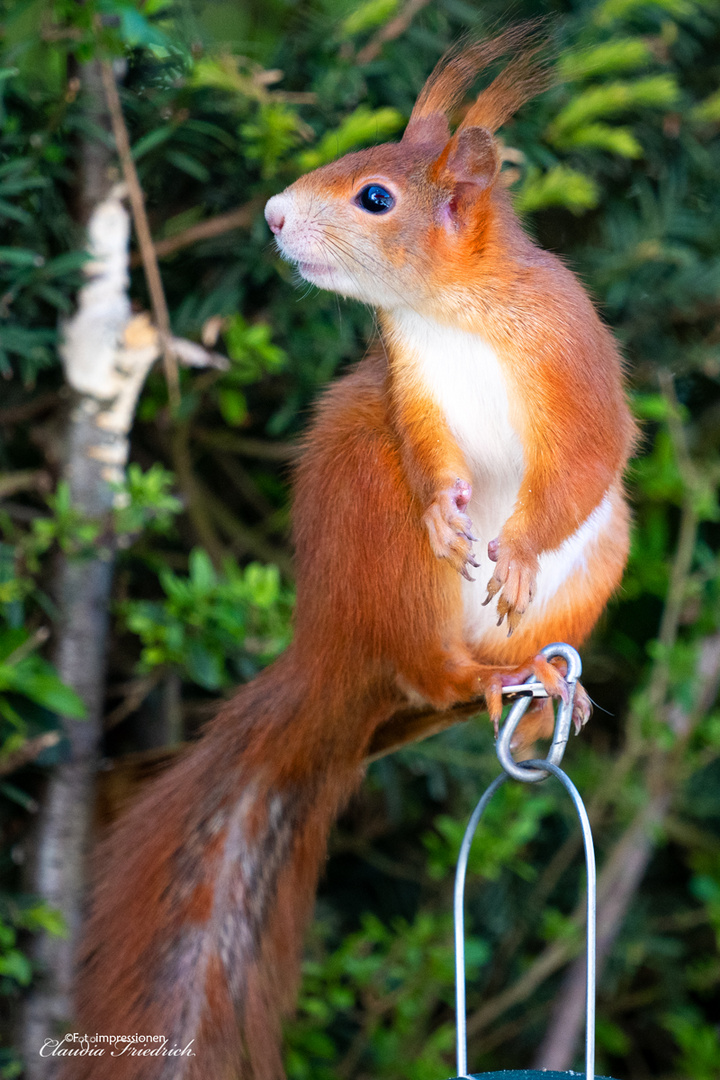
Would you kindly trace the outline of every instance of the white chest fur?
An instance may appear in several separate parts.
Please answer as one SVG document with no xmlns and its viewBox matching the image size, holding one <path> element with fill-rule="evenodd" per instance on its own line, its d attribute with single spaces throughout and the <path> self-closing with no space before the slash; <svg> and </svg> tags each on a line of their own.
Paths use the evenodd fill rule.
<svg viewBox="0 0 720 1080">
<path fill-rule="evenodd" d="M 418 392 L 429 395 L 439 408 L 468 465 L 474 493 L 468 510 L 478 542 L 472 548 L 479 566 L 473 573 L 475 582 L 462 581 L 465 628 L 470 643 L 504 638 L 508 630 L 497 627 L 496 601 L 483 607 L 488 582 L 495 569 L 487 554 L 488 542 L 498 536 L 513 511 L 524 469 L 523 448 L 518 434 L 510 423 L 508 393 L 502 362 L 482 336 L 446 327 L 410 311 L 393 314 L 394 330 L 401 344 L 407 375 L 417 381 Z M 588 549 L 608 527 L 612 514 L 611 499 L 607 495 L 582 525 L 555 550 L 542 553 L 535 600 L 525 618 L 536 616 L 572 573 L 585 565 Z"/>
<path fill-rule="evenodd" d="M 468 510 L 478 542 L 473 550 L 480 567 L 473 572 L 474 582 L 463 581 L 463 598 L 468 636 L 474 641 L 482 637 L 497 622 L 496 605 L 481 606 L 494 567 L 487 554 L 488 542 L 498 536 L 514 507 L 524 467 L 522 444 L 510 422 L 507 386 L 501 363 L 491 346 L 478 335 L 440 325 L 413 312 L 394 314 L 394 322 L 404 357 L 409 361 L 420 391 L 429 395 L 443 412 L 448 427 L 467 461 L 474 495 Z"/>
</svg>

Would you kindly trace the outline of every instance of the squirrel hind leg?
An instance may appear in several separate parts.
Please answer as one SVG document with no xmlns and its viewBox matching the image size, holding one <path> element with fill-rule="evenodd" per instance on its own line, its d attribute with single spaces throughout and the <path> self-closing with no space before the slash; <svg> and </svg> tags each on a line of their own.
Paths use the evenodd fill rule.
<svg viewBox="0 0 720 1080">
<path fill-rule="evenodd" d="M 503 706 L 502 691 L 505 686 L 519 684 L 532 677 L 542 684 L 548 695 L 547 699 L 533 701 L 519 725 L 513 740 L 513 749 L 521 749 L 541 738 L 551 738 L 554 730 L 554 718 L 553 699 L 568 703 L 570 693 L 568 684 L 564 676 L 565 666 L 562 660 L 555 662 L 548 661 L 542 654 L 538 654 L 525 664 L 508 671 L 496 672 L 488 681 L 485 692 L 488 711 L 497 735 Z M 578 682 L 575 688 L 572 719 L 577 734 L 589 720 L 592 711 L 591 700 L 583 686 Z"/>
<path fill-rule="evenodd" d="M 435 651 L 419 653 L 411 671 L 407 667 L 399 673 L 397 681 L 401 688 L 409 687 L 425 701 L 440 710 L 484 696 L 487 668 L 474 660 L 470 653 L 461 647 L 453 650 L 446 650 L 438 646 Z"/>
</svg>

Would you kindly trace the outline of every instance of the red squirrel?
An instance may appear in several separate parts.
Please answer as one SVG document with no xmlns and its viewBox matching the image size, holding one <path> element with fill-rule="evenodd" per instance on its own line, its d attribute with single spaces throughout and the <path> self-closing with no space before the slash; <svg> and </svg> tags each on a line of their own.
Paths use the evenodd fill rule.
<svg viewBox="0 0 720 1080">
<path fill-rule="evenodd" d="M 285 654 L 224 706 L 194 748 L 152 784 L 114 828 L 101 854 L 80 966 L 75 1031 L 161 1035 L 187 1055 L 84 1057 L 66 1062 L 66 1080 L 280 1080 L 280 1020 L 294 999 L 303 931 L 311 911 L 330 826 L 360 781 L 364 760 L 410 703 L 432 715 L 482 697 L 497 722 L 503 684 L 535 674 L 554 698 L 567 693 L 562 673 L 536 654 L 555 639 L 581 645 L 620 580 L 628 549 L 628 514 L 620 479 L 635 437 L 616 347 L 574 274 L 524 233 L 502 180 L 495 131 L 542 85 L 531 34 L 515 29 L 483 44 L 470 44 L 441 61 L 422 90 L 401 142 L 356 152 L 302 177 L 267 203 L 266 217 L 281 252 L 309 283 L 370 303 L 379 313 L 379 345 L 321 399 L 294 479 L 297 592 L 294 641 Z M 470 107 L 453 134 L 449 121 L 481 69 L 510 50 L 515 57 Z M 587 719 L 588 698 L 578 694 L 576 722 Z"/>
</svg>

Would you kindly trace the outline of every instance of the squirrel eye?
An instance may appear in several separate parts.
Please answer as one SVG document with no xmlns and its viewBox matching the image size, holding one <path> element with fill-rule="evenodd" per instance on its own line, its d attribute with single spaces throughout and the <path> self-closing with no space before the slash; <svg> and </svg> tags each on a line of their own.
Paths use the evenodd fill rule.
<svg viewBox="0 0 720 1080">
<path fill-rule="evenodd" d="M 369 184 L 360 191 L 355 200 L 358 205 L 369 213 L 378 214 L 382 214 L 388 212 L 395 204 L 395 199 L 391 193 L 385 188 L 378 184 Z"/>
</svg>

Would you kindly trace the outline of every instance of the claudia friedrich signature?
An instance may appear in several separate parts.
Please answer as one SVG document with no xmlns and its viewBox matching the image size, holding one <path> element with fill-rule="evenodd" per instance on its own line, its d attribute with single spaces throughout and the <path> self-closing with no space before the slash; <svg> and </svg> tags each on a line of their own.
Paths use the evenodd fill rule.
<svg viewBox="0 0 720 1080">
<path fill-rule="evenodd" d="M 190 1040 L 184 1047 L 176 1044 L 171 1045 L 164 1035 L 113 1035 L 68 1033 L 61 1039 L 47 1038 L 39 1051 L 40 1057 L 122 1057 L 191 1057 L 196 1056 L 192 1048 L 195 1039 Z"/>
</svg>

